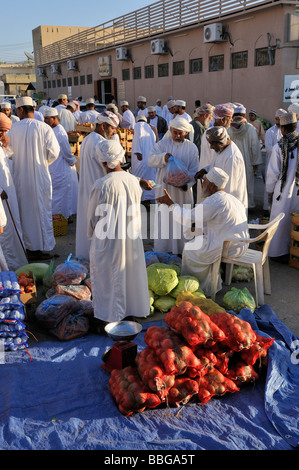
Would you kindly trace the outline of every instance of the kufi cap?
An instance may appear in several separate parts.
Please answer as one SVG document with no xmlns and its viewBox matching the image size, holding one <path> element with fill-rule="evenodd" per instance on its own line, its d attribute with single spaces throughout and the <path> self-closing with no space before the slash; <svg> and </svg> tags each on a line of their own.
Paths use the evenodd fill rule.
<svg viewBox="0 0 299 470">
<path fill-rule="evenodd" d="M 147 122 L 147 118 L 144 114 L 141 114 L 137 115 L 137 116 L 135 120 L 136 122 L 143 121 Z"/>
<path fill-rule="evenodd" d="M 235 107 L 234 110 L 234 114 L 246 114 L 246 109 L 243 105 L 239 105 Z M 250 113 L 252 112 L 251 110 Z M 255 112 L 254 114 L 256 114 Z"/>
<path fill-rule="evenodd" d="M 214 110 L 214 106 L 213 106 L 208 103 L 207 104 L 203 104 L 203 105 L 197 108 L 195 114 L 199 116 L 199 115 L 206 114 L 212 114 L 213 110 Z"/>
<path fill-rule="evenodd" d="M 137 98 L 137 102 L 146 102 L 147 101 L 146 97 L 142 96 L 140 96 Z"/>
<path fill-rule="evenodd" d="M 179 130 L 184 131 L 188 133 L 192 131 L 193 130 L 193 126 L 184 118 L 179 116 L 176 116 L 175 119 L 171 120 L 169 124 L 169 127 L 172 128 Z"/>
<path fill-rule="evenodd" d="M 113 103 L 110 103 L 106 105 L 106 108 L 109 109 L 113 109 L 114 111 L 115 114 L 116 112 L 117 114 L 118 110 L 117 106 Z"/>
<path fill-rule="evenodd" d="M 1 109 L 11 109 L 11 103 L 9 102 L 5 102 L 5 101 L 1 103 Z"/>
<path fill-rule="evenodd" d="M 86 101 L 86 105 L 91 104 L 95 104 L 95 100 L 92 98 L 88 98 Z"/>
<path fill-rule="evenodd" d="M 249 112 L 249 114 L 253 114 L 257 116 L 257 112 L 255 110 L 251 109 Z"/>
<path fill-rule="evenodd" d="M 4 113 L 0 113 L 0 130 L 3 131 L 9 131 L 11 129 L 12 123 L 11 119 L 7 117 Z"/>
<path fill-rule="evenodd" d="M 179 106 L 186 107 L 186 102 L 182 100 L 176 100 L 175 103 L 178 107 Z"/>
<path fill-rule="evenodd" d="M 298 114 L 299 114 L 299 103 L 292 103 L 288 108 L 288 112 L 292 112 Z"/>
<path fill-rule="evenodd" d="M 67 95 L 65 94 L 60 94 L 58 97 L 58 99 L 62 99 L 60 100 L 64 99 L 68 99 Z"/>
<path fill-rule="evenodd" d="M 154 106 L 150 106 L 146 109 L 148 109 L 148 112 L 152 112 L 156 111 L 156 107 Z"/>
<path fill-rule="evenodd" d="M 220 189 L 224 189 L 229 179 L 229 177 L 227 173 L 222 169 L 221 168 L 213 167 L 206 175 L 206 179 L 212 183 L 214 183 L 216 187 Z"/>
<path fill-rule="evenodd" d="M 124 159 L 125 152 L 122 146 L 119 141 L 113 140 L 104 140 L 97 146 L 96 151 L 98 157 L 100 162 L 102 163 L 106 162 L 110 169 L 114 169 L 118 163 L 122 162 Z"/>
<path fill-rule="evenodd" d="M 287 113 L 287 111 L 281 108 L 280 108 L 276 110 L 275 117 L 279 117 L 282 116 L 282 115 Z"/>
<path fill-rule="evenodd" d="M 18 108 L 24 106 L 32 106 L 33 108 L 33 102 L 31 97 L 27 97 L 27 96 L 25 97 L 17 98 L 16 101 L 16 108 Z"/>
<path fill-rule="evenodd" d="M 72 109 L 76 111 L 76 104 L 73 102 L 68 102 L 67 106 L 72 108 Z"/>
<path fill-rule="evenodd" d="M 36 101 L 32 100 L 32 103 L 33 107 L 36 107 L 37 105 Z"/>
<path fill-rule="evenodd" d="M 294 123 L 297 123 L 297 116 L 295 112 L 290 112 L 286 113 L 281 116 L 280 117 L 280 125 L 286 125 Z"/>
<path fill-rule="evenodd" d="M 58 112 L 56 108 L 48 107 L 46 107 L 43 111 L 43 116 L 46 117 L 53 117 L 58 116 Z"/>
<path fill-rule="evenodd" d="M 224 127 L 220 126 L 219 127 L 215 126 L 216 127 L 211 127 L 207 129 L 206 133 L 206 137 L 209 143 L 213 142 L 217 142 L 225 144 L 229 138 L 227 131 Z"/>
<path fill-rule="evenodd" d="M 97 124 L 101 124 L 105 122 L 110 125 L 117 128 L 119 125 L 119 120 L 117 116 L 113 113 L 110 111 L 104 111 L 97 116 L 95 123 Z"/>
<path fill-rule="evenodd" d="M 221 105 L 216 105 L 213 112 L 214 119 L 221 119 L 225 117 L 232 117 L 235 111 L 235 108 L 228 104 L 219 104 Z"/>
<path fill-rule="evenodd" d="M 125 100 L 123 101 L 121 101 L 120 104 L 122 106 L 129 106 L 129 102 Z"/>
<path fill-rule="evenodd" d="M 176 102 L 175 100 L 171 100 L 169 101 L 168 101 L 167 105 L 168 109 L 172 108 L 172 107 L 176 106 Z"/>
</svg>

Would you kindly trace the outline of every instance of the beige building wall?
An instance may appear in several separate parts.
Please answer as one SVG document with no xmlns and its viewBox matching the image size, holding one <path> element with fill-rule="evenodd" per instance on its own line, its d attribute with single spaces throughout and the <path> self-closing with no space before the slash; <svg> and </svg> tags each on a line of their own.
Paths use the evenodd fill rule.
<svg viewBox="0 0 299 470">
<path fill-rule="evenodd" d="M 164 55 L 152 55 L 150 47 L 152 37 L 124 45 L 129 49 L 132 60 L 120 61 L 116 60 L 116 47 L 81 57 L 77 57 L 78 71 L 68 71 L 66 61 L 60 63 L 61 75 L 52 75 L 49 65 L 45 67 L 47 71 L 47 78 L 43 79 L 42 87 L 47 96 L 54 99 L 61 93 L 68 93 L 73 99 L 81 95 L 84 99 L 96 95 L 100 101 L 107 103 L 113 94 L 118 101 L 126 98 L 135 110 L 137 96 L 146 95 L 149 105 L 154 104 L 159 97 L 164 105 L 170 95 L 187 102 L 187 112 L 193 113 L 196 99 L 215 104 L 226 102 L 239 102 L 244 104 L 247 109 L 254 108 L 260 116 L 272 122 L 276 109 L 282 107 L 286 109 L 290 103 L 284 100 L 284 84 L 285 76 L 299 77 L 298 58 L 299 38 L 289 42 L 288 25 L 289 14 L 299 15 L 295 4 L 285 4 L 279 3 L 217 20 L 229 34 L 224 42 L 216 43 L 204 43 L 204 25 L 191 26 L 179 31 L 161 35 L 168 43 L 171 53 Z M 269 47 L 268 38 L 275 58 L 274 65 L 256 66 L 256 50 Z M 245 51 L 248 53 L 247 66 L 243 68 L 231 68 L 232 54 Z M 209 71 L 209 62 L 213 56 L 224 56 L 223 70 Z M 110 57 L 110 70 L 107 76 L 101 76 L 99 69 L 99 59 Z M 202 71 L 198 73 L 189 73 L 190 60 L 202 59 Z M 173 75 L 173 64 L 177 62 L 184 62 L 184 75 Z M 169 70 L 168 76 L 158 78 L 158 68 L 160 64 L 168 64 Z M 145 66 L 154 66 L 154 78 L 145 78 Z M 141 67 L 141 78 L 133 80 L 133 69 Z M 123 70 L 129 70 L 130 80 L 123 80 Z"/>
<path fill-rule="evenodd" d="M 16 64 L 0 64 L 0 80 L 4 81 L 5 90 L 5 94 L 10 95 L 15 95 L 20 96 L 26 94 L 27 87 L 31 83 L 36 83 L 35 66 L 33 63 L 28 62 L 24 62 L 23 64 L 18 63 Z"/>
</svg>

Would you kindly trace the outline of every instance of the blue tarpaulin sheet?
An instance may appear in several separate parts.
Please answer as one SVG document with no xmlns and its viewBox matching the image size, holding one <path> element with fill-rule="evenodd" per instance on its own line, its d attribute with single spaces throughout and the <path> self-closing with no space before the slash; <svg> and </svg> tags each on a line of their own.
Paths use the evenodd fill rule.
<svg viewBox="0 0 299 470">
<path fill-rule="evenodd" d="M 212 399 L 205 404 L 193 402 L 179 408 L 161 407 L 126 417 L 120 414 L 109 391 L 109 373 L 101 368 L 103 354 L 114 343 L 109 337 L 92 334 L 66 342 L 52 340 L 31 344 L 29 350 L 32 361 L 24 350 L 5 353 L 5 363 L 0 365 L 0 450 L 149 450 L 156 451 L 235 450 L 291 450 L 299 447 L 298 419 L 299 415 L 299 358 L 299 341 L 285 325 L 281 323 L 269 306 L 265 305 L 253 313 L 248 309 L 241 310 L 240 317 L 249 322 L 256 331 L 277 338 L 270 349 L 267 371 L 255 384 L 247 385 L 239 392 Z M 144 330 L 153 325 L 165 326 L 164 320 L 143 324 L 143 331 L 134 339 L 139 351 L 145 347 Z"/>
</svg>

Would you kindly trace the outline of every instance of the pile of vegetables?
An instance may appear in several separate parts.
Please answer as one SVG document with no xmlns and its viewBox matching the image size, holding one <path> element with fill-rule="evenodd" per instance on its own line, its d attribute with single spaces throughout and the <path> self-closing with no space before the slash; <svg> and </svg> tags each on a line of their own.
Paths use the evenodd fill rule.
<svg viewBox="0 0 299 470">
<path fill-rule="evenodd" d="M 17 278 L 19 283 L 20 289 L 20 293 L 32 293 L 34 290 L 35 285 L 34 284 L 34 280 L 32 271 L 29 271 L 28 275 L 26 272 L 21 272 Z"/>
<path fill-rule="evenodd" d="M 248 322 L 244 321 L 236 315 L 223 311 L 206 314 L 198 307 L 187 301 L 183 301 L 168 312 L 165 317 L 166 327 L 150 326 L 143 337 L 147 347 L 137 354 L 134 367 L 126 368 L 121 371 L 113 371 L 109 380 L 110 390 L 121 413 L 127 416 L 137 411 L 165 404 L 176 407 L 187 404 L 191 400 L 202 404 L 206 403 L 214 397 L 220 397 L 228 393 L 239 392 L 242 387 L 258 380 L 262 367 L 267 364 L 268 350 L 276 338 L 263 337 L 256 333 Z M 148 406 L 146 401 L 149 392 L 156 396 L 156 402 L 151 395 Z M 142 385 L 146 387 L 145 395 L 140 396 L 139 392 Z M 129 383 L 138 384 L 129 391 Z M 131 377 L 127 381 L 124 377 Z"/>
</svg>

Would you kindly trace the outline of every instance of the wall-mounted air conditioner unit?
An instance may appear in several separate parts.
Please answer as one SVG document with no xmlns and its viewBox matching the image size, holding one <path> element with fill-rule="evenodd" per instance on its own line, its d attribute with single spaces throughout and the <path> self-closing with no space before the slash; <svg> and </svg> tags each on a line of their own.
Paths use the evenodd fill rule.
<svg viewBox="0 0 299 470">
<path fill-rule="evenodd" d="M 76 61 L 74 60 L 68 60 L 67 63 L 67 70 L 70 71 L 74 70 L 78 70 L 78 66 Z"/>
<path fill-rule="evenodd" d="M 120 47 L 116 49 L 116 60 L 122 61 L 127 60 L 128 60 L 128 51 L 126 47 Z"/>
<path fill-rule="evenodd" d="M 166 52 L 165 48 L 166 44 L 164 39 L 156 39 L 151 41 L 151 54 L 165 54 Z"/>
<path fill-rule="evenodd" d="M 216 23 L 204 26 L 204 43 L 219 42 L 224 40 L 223 37 L 223 27 L 221 23 Z"/>
<path fill-rule="evenodd" d="M 51 71 L 53 74 L 57 73 L 61 73 L 60 68 L 61 67 L 57 64 L 52 64 L 51 67 Z"/>
</svg>

